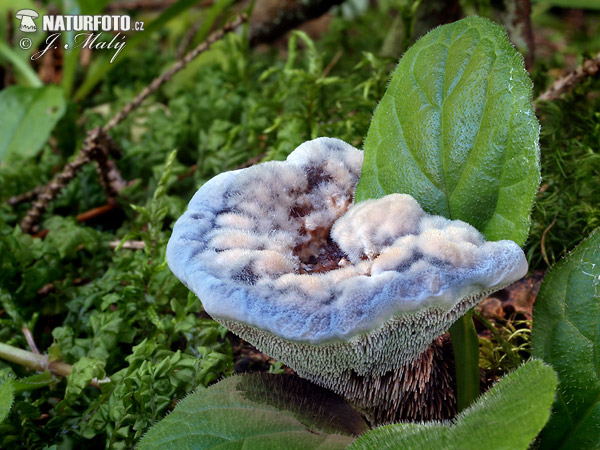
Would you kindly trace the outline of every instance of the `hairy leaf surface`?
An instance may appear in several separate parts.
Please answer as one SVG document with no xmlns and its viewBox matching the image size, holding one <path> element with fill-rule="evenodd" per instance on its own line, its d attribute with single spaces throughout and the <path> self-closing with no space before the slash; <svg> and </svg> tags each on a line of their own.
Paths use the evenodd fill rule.
<svg viewBox="0 0 600 450">
<path fill-rule="evenodd" d="M 354 436 L 366 431 L 367 427 L 358 413 L 339 397 L 302 379 L 288 375 L 255 374 L 230 377 L 204 390 L 198 391 L 182 400 L 172 413 L 151 429 L 138 445 L 141 450 L 168 448 L 193 449 L 225 448 L 264 449 L 344 449 L 354 440 Z"/>
<path fill-rule="evenodd" d="M 509 42 L 503 28 L 483 18 L 471 17 L 437 28 L 429 33 L 408 50 L 399 63 L 388 88 L 373 117 L 365 143 L 365 161 L 356 193 L 357 202 L 397 192 L 412 194 L 427 212 L 468 222 L 484 233 L 488 240 L 510 239 L 521 245 L 526 241 L 530 224 L 530 214 L 540 178 L 539 155 L 539 127 L 531 102 L 532 84 L 524 68 L 522 57 Z"/>
<path fill-rule="evenodd" d="M 542 434 L 541 449 L 566 449 L 570 450 L 600 448 L 600 232 L 596 231 L 568 256 L 559 262 L 544 279 L 534 306 L 534 324 L 532 334 L 532 345 L 533 355 L 542 359 L 553 366 L 559 377 L 558 395 L 550 422 Z"/>
<path fill-rule="evenodd" d="M 8 417 L 14 400 L 14 390 L 12 380 L 7 379 L 5 380 L 0 380 L 0 424 Z"/>
<path fill-rule="evenodd" d="M 527 448 L 540 431 L 548 419 L 557 383 L 556 376 L 552 368 L 538 359 L 527 363 L 504 377 L 470 407 L 458 415 L 452 424 L 433 423 L 421 424 L 397 424 L 380 427 L 365 433 L 350 446 L 348 450 L 369 449 L 405 449 L 418 450 L 441 449 L 451 450 L 508 449 L 514 450 Z"/>
</svg>

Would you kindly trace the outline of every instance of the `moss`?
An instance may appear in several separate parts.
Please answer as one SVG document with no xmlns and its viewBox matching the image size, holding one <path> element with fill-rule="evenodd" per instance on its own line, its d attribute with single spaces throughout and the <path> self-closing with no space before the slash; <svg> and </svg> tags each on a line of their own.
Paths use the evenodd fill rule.
<svg viewBox="0 0 600 450">
<path fill-rule="evenodd" d="M 543 268 L 556 262 L 600 224 L 600 80 L 588 80 L 576 89 L 574 93 L 551 103 L 538 104 L 537 112 L 542 124 L 541 141 L 542 185 L 538 194 L 528 246 L 527 253 L 532 269 Z"/>
</svg>

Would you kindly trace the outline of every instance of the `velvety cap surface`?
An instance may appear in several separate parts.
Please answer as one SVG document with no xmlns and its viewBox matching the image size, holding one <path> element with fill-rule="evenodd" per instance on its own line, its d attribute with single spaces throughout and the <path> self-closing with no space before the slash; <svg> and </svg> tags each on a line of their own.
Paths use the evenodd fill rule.
<svg viewBox="0 0 600 450">
<path fill-rule="evenodd" d="M 205 184 L 193 197 L 186 212 L 177 222 L 167 248 L 167 261 L 173 273 L 200 298 L 207 312 L 218 320 L 239 322 L 265 331 L 287 340 L 316 344 L 345 340 L 378 329 L 390 318 L 422 312 L 430 308 L 452 314 L 453 309 L 463 298 L 506 285 L 524 276 L 528 267 L 522 250 L 512 241 L 487 242 L 476 229 L 465 223 L 426 214 L 410 195 L 395 194 L 353 205 L 353 196 L 362 165 L 363 153 L 338 139 L 320 138 L 301 144 L 284 162 L 268 162 L 246 169 L 220 174 Z"/>
</svg>

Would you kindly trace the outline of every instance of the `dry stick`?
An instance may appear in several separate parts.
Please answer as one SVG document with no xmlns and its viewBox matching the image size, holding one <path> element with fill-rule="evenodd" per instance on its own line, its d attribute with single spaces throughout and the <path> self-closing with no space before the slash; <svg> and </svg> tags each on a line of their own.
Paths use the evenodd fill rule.
<svg viewBox="0 0 600 450">
<path fill-rule="evenodd" d="M 38 349 L 32 334 L 31 330 L 27 327 L 22 327 L 22 331 L 27 342 L 32 352 L 39 355 L 40 353 L 39 349 Z"/>
<path fill-rule="evenodd" d="M 96 162 L 99 175 L 102 186 L 109 198 L 113 197 L 125 187 L 126 183 L 122 178 L 116 165 L 113 160 L 108 159 L 108 155 L 112 155 L 116 157 L 120 156 L 120 151 L 107 133 L 104 133 L 99 127 L 88 132 L 81 151 L 78 156 L 83 156 L 80 162 L 77 157 L 76 169 L 69 173 L 66 173 L 68 166 L 46 186 L 39 186 L 28 192 L 9 198 L 7 203 L 12 206 L 23 202 L 32 200 L 44 193 L 48 194 L 48 189 L 51 183 L 57 182 L 59 186 L 55 186 L 59 191 L 75 176 L 78 170 L 82 165 L 92 161 Z M 51 201 L 54 194 L 50 193 L 51 197 L 47 201 Z"/>
<path fill-rule="evenodd" d="M 93 142 L 94 149 L 91 155 L 95 163 L 100 182 L 109 200 L 115 197 L 125 188 L 127 184 L 123 179 L 119 170 L 114 161 L 108 158 L 109 154 L 120 156 L 119 152 L 116 145 L 110 136 L 102 129 L 97 129 L 98 137 Z"/>
<path fill-rule="evenodd" d="M 114 201 L 110 201 L 105 205 L 98 207 L 92 209 L 78 215 L 77 216 L 77 222 L 85 222 L 92 219 L 109 212 L 117 208 L 118 204 Z"/>
<path fill-rule="evenodd" d="M 101 182 L 109 197 L 113 196 L 125 183 L 120 176 L 113 162 L 108 159 L 108 154 L 113 153 L 115 146 L 107 132 L 114 127 L 124 119 L 150 95 L 182 69 L 201 53 L 207 50 L 215 42 L 220 39 L 227 33 L 232 31 L 247 20 L 246 14 L 241 14 L 232 22 L 228 24 L 218 31 L 213 33 L 203 42 L 177 62 L 166 72 L 154 80 L 132 101 L 126 105 L 101 128 L 97 128 L 89 132 L 80 152 L 72 162 L 66 165 L 62 172 L 55 177 L 49 184 L 41 188 L 41 192 L 21 223 L 22 231 L 28 233 L 35 231 L 35 226 L 50 203 L 67 183 L 71 181 L 83 165 L 94 160 L 98 165 Z M 22 194 L 22 198 L 30 194 Z M 14 202 L 15 198 L 9 200 Z"/>
<path fill-rule="evenodd" d="M 180 44 L 177 50 L 177 57 L 179 58 L 183 57 L 188 48 L 192 42 L 194 38 L 199 31 L 203 24 L 203 21 L 197 21 L 193 23 L 182 39 Z"/>
<path fill-rule="evenodd" d="M 318 17 L 328 11 L 332 6 L 343 2 L 343 0 L 311 0 L 306 3 L 294 3 L 292 7 L 279 12 L 277 17 L 271 22 L 264 22 L 253 24 L 250 33 L 250 40 L 252 45 L 273 40 L 280 36 L 290 29 L 305 21 Z M 227 25 L 221 30 L 214 33 L 195 49 L 189 53 L 170 70 L 158 78 L 130 103 L 126 106 L 101 129 L 104 134 L 122 120 L 149 95 L 180 70 L 199 54 L 208 49 L 212 43 L 247 20 L 246 15 L 241 13 L 235 21 Z M 13 205 L 37 197 L 41 192 L 45 192 L 44 200 L 39 199 L 22 222 L 22 226 L 25 225 L 24 231 L 31 232 L 35 224 L 49 203 L 58 193 L 75 175 L 79 167 L 88 161 L 84 161 L 71 175 L 69 167 L 65 167 L 62 173 L 46 186 L 37 188 L 30 192 L 9 199 L 9 204 Z M 199 5 L 206 6 L 212 4 L 212 0 L 206 0 Z M 108 159 L 109 164 L 113 164 L 112 172 L 116 172 L 116 166 Z M 138 4 L 148 6 L 148 2 L 143 1 Z M 30 213 L 34 215 L 32 219 L 27 219 Z M 79 152 L 84 154 L 85 147 Z M 119 7 L 125 7 L 123 2 Z"/>
<path fill-rule="evenodd" d="M 343 50 L 339 50 L 334 56 L 321 75 L 321 78 L 325 78 L 330 72 L 334 67 L 340 59 L 343 54 Z"/>
<path fill-rule="evenodd" d="M 551 223 L 544 231 L 542 235 L 540 244 L 542 256 L 548 267 L 552 266 L 551 265 L 547 256 L 546 250 L 545 247 L 545 239 L 548 232 L 555 224 L 557 220 L 555 217 L 554 219 Z"/>
<path fill-rule="evenodd" d="M 115 249 L 120 246 L 123 249 L 138 250 L 142 250 L 146 247 L 145 242 L 141 241 L 135 241 L 131 240 L 125 241 L 121 246 L 121 241 L 117 240 L 113 241 L 112 240 L 109 244 L 110 248 Z"/>
<path fill-rule="evenodd" d="M 90 161 L 90 154 L 91 148 L 85 145 L 74 160 L 66 165 L 62 172 L 57 175 L 49 184 L 42 188 L 42 191 L 21 223 L 21 228 L 25 233 L 29 233 L 35 231 L 35 227 L 39 219 L 49 204 L 66 184 L 72 180 L 76 175 L 78 171 L 82 166 Z"/>
<path fill-rule="evenodd" d="M 292 28 L 304 22 L 320 16 L 326 12 L 333 6 L 345 0 L 308 0 L 307 2 L 293 3 L 290 7 L 277 11 L 277 16 L 266 22 L 253 23 L 251 28 L 249 37 L 252 45 L 264 42 L 269 42 L 279 37 Z M 12 197 L 7 201 L 11 206 L 38 197 L 40 193 L 45 192 L 44 200 L 38 199 L 41 204 L 34 205 L 28 214 L 32 213 L 33 219 L 25 218 L 21 224 L 25 226 L 24 231 L 29 232 L 33 231 L 33 227 L 50 202 L 60 191 L 76 174 L 79 167 L 89 161 L 85 161 L 75 170 L 70 173 L 68 167 L 58 176 L 46 186 L 38 187 L 29 192 Z M 184 58 L 187 62 L 183 63 L 173 72 L 169 71 L 159 78 L 163 83 L 169 80 L 177 70 L 181 70 L 189 61 L 208 48 L 213 42 L 248 19 L 245 14 L 241 14 L 235 21 L 212 35 Z M 144 90 L 133 102 L 127 105 L 103 127 L 102 131 L 106 132 L 124 118 L 152 92 Z M 126 9 L 130 6 L 150 7 L 155 4 L 143 0 L 138 2 L 124 3 L 119 3 L 117 7 Z M 202 7 L 211 5 L 213 0 L 205 0 L 199 5 Z M 108 164 L 113 164 L 109 172 L 118 173 L 113 162 L 109 159 Z M 84 152 L 85 146 L 80 152 Z M 187 60 L 192 53 L 191 59 Z"/>
<path fill-rule="evenodd" d="M 21 203 L 31 201 L 44 191 L 45 186 L 39 186 L 25 193 L 14 196 L 8 199 L 7 204 L 11 206 L 14 206 Z"/>
<path fill-rule="evenodd" d="M 166 72 L 154 80 L 136 96 L 136 98 L 128 104 L 107 123 L 103 128 L 104 131 L 108 131 L 115 126 L 137 107 L 150 95 L 156 91 L 161 86 L 168 81 L 178 72 L 182 69 L 201 53 L 209 49 L 212 44 L 220 39 L 227 33 L 232 31 L 247 20 L 246 14 L 241 14 L 232 22 L 226 25 L 220 30 L 213 33 L 203 42 L 194 49 L 186 54 L 182 59 L 178 61 Z"/>
<path fill-rule="evenodd" d="M 82 166 L 95 160 L 99 168 L 101 183 L 108 197 L 114 197 L 124 187 L 125 183 L 116 169 L 106 163 L 108 153 L 115 152 L 114 144 L 108 135 L 98 128 L 88 132 L 82 148 L 74 161 L 66 165 L 62 172 L 57 175 L 49 184 L 43 187 L 37 198 L 21 223 L 21 229 L 27 233 L 36 232 L 37 223 L 49 204 L 64 187 L 75 177 Z"/>
<path fill-rule="evenodd" d="M 579 67 L 568 74 L 554 81 L 551 86 L 536 99 L 536 101 L 552 101 L 558 99 L 563 94 L 572 89 L 586 79 L 597 75 L 600 70 L 600 51 L 592 59 L 588 59 Z"/>
</svg>

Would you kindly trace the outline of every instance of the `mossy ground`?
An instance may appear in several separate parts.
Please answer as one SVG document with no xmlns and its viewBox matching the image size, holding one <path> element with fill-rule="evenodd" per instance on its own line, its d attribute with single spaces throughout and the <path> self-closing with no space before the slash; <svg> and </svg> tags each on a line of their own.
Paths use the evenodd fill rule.
<svg viewBox="0 0 600 450">
<path fill-rule="evenodd" d="M 44 241 L 22 234 L 16 225 L 30 205 L 8 206 L 5 200 L 49 180 L 72 156 L 88 130 L 105 122 L 176 58 L 177 43 L 185 31 L 172 27 L 152 36 L 124 63 L 113 69 L 97 90 L 80 104 L 73 104 L 39 156 L 0 167 L 0 342 L 27 349 L 22 327 L 29 326 L 40 348 L 76 366 L 76 377 L 18 396 L 9 419 L 0 426 L 0 447 L 41 448 L 47 445 L 130 448 L 151 424 L 163 416 L 185 394 L 232 372 L 235 363 L 225 330 L 206 318 L 192 295 L 172 276 L 164 263 L 164 249 L 172 225 L 197 187 L 216 174 L 258 160 L 282 159 L 301 142 L 320 136 L 338 137 L 360 148 L 376 104 L 382 96 L 397 59 L 380 55 L 395 16 L 401 16 L 402 7 L 382 2 L 379 7 L 354 16 L 335 11 L 329 24 L 312 39 L 300 33 L 285 42 L 252 50 L 242 36 L 231 34 L 146 101 L 111 133 L 124 155 L 116 162 L 130 185 L 120 197 L 118 210 L 85 223 L 77 223 L 75 216 L 107 202 L 92 166 L 87 167 L 64 190 L 44 217 L 41 228 L 50 230 Z M 541 122 L 542 180 L 526 250 L 532 269 L 545 270 L 600 224 L 600 80 L 587 81 L 559 101 L 535 105 Z M 575 67 L 586 54 L 600 50 L 599 15 L 589 12 L 582 18 L 571 12 L 547 9 L 534 14 L 534 29 L 538 38 L 538 57 L 533 73 L 537 95 L 566 67 Z M 125 238 L 143 241 L 147 247 L 143 251 L 112 250 L 108 243 Z M 0 361 L 0 377 L 25 377 L 29 371 Z M 101 389 L 86 386 L 91 378 L 109 375 L 116 383 Z M 178 155 L 164 167 L 172 150 Z M 463 2 L 471 8 L 482 2 Z M 501 349 L 493 359 L 501 361 Z"/>
</svg>

